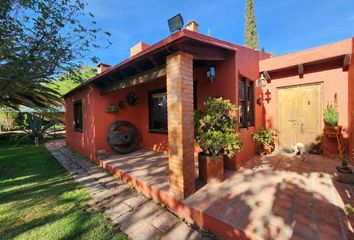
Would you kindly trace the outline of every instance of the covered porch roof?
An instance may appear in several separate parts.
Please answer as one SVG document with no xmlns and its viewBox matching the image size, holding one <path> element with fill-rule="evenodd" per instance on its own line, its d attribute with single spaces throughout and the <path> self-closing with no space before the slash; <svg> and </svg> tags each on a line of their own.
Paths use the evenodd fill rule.
<svg viewBox="0 0 354 240">
<path fill-rule="evenodd" d="M 323 62 L 335 60 L 339 60 L 343 61 L 342 64 L 343 67 L 347 67 L 350 63 L 351 56 L 352 52 L 352 38 L 342 41 L 322 46 L 301 51 L 272 58 L 262 59 L 259 64 L 259 71 L 265 73 L 266 78 L 269 78 L 269 73 L 274 72 L 295 68 L 297 68 L 300 75 L 303 74 L 304 69 L 304 65 L 308 65 L 315 64 Z"/>
<path fill-rule="evenodd" d="M 166 75 L 166 56 L 181 51 L 189 53 L 193 55 L 193 59 L 196 64 L 202 64 L 206 61 L 220 61 L 226 59 L 230 51 L 234 52 L 237 51 L 237 45 L 227 42 L 195 32 L 184 29 L 174 34 L 151 46 L 145 50 L 131 57 L 101 73 L 68 92 L 63 97 L 65 98 L 88 84 L 93 84 L 104 94 L 120 89 L 163 77 Z"/>
</svg>

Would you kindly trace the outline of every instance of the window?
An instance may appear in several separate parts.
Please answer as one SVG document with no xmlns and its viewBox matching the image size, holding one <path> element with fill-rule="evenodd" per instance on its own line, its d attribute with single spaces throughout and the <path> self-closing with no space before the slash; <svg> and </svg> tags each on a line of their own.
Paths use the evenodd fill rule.
<svg viewBox="0 0 354 240">
<path fill-rule="evenodd" d="M 83 128 L 82 113 L 82 102 L 80 101 L 78 101 L 74 103 L 74 121 L 75 125 L 74 127 L 75 131 L 77 131 L 82 132 Z"/>
<path fill-rule="evenodd" d="M 168 128 L 167 117 L 167 98 L 166 89 L 162 89 L 150 92 L 149 93 L 149 128 L 151 132 L 166 133 L 167 133 Z"/>
<path fill-rule="evenodd" d="M 195 111 L 198 110 L 198 93 L 197 95 L 198 91 L 197 93 L 198 86 L 197 81 L 194 81 L 193 86 L 193 97 L 194 109 Z"/>
<path fill-rule="evenodd" d="M 245 78 L 242 78 L 239 82 L 239 117 L 240 127 L 243 127 L 254 126 L 254 86 L 253 82 L 250 81 Z"/>
</svg>

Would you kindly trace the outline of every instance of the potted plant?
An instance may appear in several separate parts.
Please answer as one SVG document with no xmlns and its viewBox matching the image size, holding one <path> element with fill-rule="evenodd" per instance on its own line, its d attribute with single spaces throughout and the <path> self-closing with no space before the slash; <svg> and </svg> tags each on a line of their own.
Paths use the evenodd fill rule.
<svg viewBox="0 0 354 240">
<path fill-rule="evenodd" d="M 352 184 L 354 183 L 354 175 L 351 168 L 349 166 L 349 159 L 348 155 L 345 155 L 342 161 L 342 162 L 341 166 L 336 166 L 336 180 L 342 182 Z"/>
<path fill-rule="evenodd" d="M 333 105 L 329 104 L 328 104 L 325 110 L 324 115 L 325 129 L 327 133 L 333 133 L 340 132 L 342 128 L 341 126 L 338 126 L 339 114 L 337 110 Z"/>
<path fill-rule="evenodd" d="M 105 111 L 109 113 L 118 113 L 119 112 L 119 108 L 116 104 L 112 104 L 108 106 Z"/>
<path fill-rule="evenodd" d="M 272 132 L 267 130 L 264 128 L 260 128 L 258 133 L 254 133 L 253 136 L 253 141 L 257 142 L 259 145 L 259 153 L 260 155 L 269 154 L 273 151 L 274 147 L 274 141 L 273 134 Z"/>
<path fill-rule="evenodd" d="M 196 111 L 195 116 L 195 138 L 196 142 L 202 150 L 198 157 L 199 169 L 199 178 L 206 183 L 217 183 L 223 181 L 224 177 L 223 160 L 223 155 L 224 155 L 230 158 L 234 156 L 236 152 L 240 150 L 242 146 L 239 136 L 236 130 L 237 126 L 236 110 L 236 106 L 229 101 L 221 98 L 207 98 L 204 103 L 205 109 L 200 111 Z"/>
</svg>

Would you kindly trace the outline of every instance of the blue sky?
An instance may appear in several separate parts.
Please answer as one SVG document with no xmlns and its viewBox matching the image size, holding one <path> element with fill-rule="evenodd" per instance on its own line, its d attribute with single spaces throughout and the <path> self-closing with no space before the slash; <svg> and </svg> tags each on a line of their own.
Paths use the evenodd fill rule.
<svg viewBox="0 0 354 240">
<path fill-rule="evenodd" d="M 245 0 L 140 0 L 88 0 L 88 11 L 93 13 L 99 26 L 112 33 L 111 39 L 112 45 L 107 49 L 95 50 L 94 55 L 99 57 L 103 63 L 116 64 L 129 56 L 129 48 L 141 40 L 149 44 L 154 44 L 169 35 L 167 19 L 180 12 L 186 23 L 191 20 L 196 20 L 200 26 L 200 33 L 207 34 L 209 28 L 213 37 L 239 44 L 244 45 Z M 256 14 L 260 48 L 264 47 L 269 52 L 274 52 L 279 55 L 338 41 L 354 36 L 354 0 L 255 0 Z"/>
</svg>

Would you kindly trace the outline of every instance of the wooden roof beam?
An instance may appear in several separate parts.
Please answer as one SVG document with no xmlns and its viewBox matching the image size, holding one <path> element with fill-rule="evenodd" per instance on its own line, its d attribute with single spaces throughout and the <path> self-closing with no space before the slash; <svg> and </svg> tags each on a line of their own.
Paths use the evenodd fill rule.
<svg viewBox="0 0 354 240">
<path fill-rule="evenodd" d="M 303 64 L 299 64 L 297 67 L 298 67 L 298 73 L 300 76 L 304 74 L 304 65 Z"/>
<path fill-rule="evenodd" d="M 344 56 L 343 63 L 343 68 L 345 68 L 349 66 L 350 64 L 352 55 L 351 54 L 347 54 Z"/>
<path fill-rule="evenodd" d="M 223 49 L 207 47 L 203 46 L 196 45 L 178 44 L 177 45 L 178 49 L 181 51 L 187 52 L 191 54 L 193 54 L 193 60 L 217 61 L 221 61 L 226 60 L 227 56 L 227 51 Z"/>
<path fill-rule="evenodd" d="M 114 91 L 128 87 L 140 84 L 152 81 L 162 77 L 166 76 L 166 67 L 164 64 L 163 66 L 149 70 L 137 75 L 124 79 L 120 81 L 117 81 L 106 88 L 102 91 L 101 89 L 101 94 L 106 94 L 110 92 Z"/>
<path fill-rule="evenodd" d="M 263 76 L 267 79 L 265 80 L 270 81 L 271 80 L 270 75 L 267 71 L 263 71 Z"/>
<path fill-rule="evenodd" d="M 153 56 L 149 56 L 148 58 L 150 62 L 154 65 L 155 68 L 158 67 L 158 63 L 154 57 Z"/>
<path fill-rule="evenodd" d="M 134 63 L 131 64 L 131 65 L 135 70 L 136 71 L 140 74 L 140 73 L 144 72 Z"/>
</svg>

